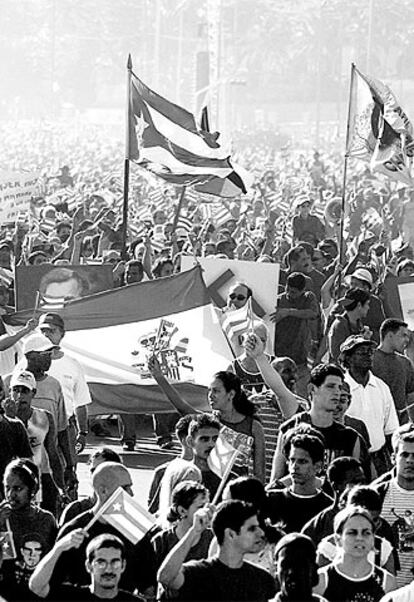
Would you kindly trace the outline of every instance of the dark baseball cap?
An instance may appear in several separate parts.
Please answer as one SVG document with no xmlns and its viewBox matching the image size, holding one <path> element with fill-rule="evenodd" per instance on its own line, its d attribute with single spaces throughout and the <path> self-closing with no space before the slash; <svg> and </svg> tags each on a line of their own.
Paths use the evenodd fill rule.
<svg viewBox="0 0 414 602">
<path fill-rule="evenodd" d="M 361 335 L 351 335 L 341 344 L 340 349 L 340 353 L 344 353 L 348 352 L 352 350 L 356 347 L 362 345 L 368 345 L 376 348 L 377 344 L 373 341 L 365 338 Z"/>
<path fill-rule="evenodd" d="M 60 329 L 64 331 L 65 330 L 64 321 L 60 315 L 56 313 L 49 312 L 41 315 L 39 321 L 39 327 L 44 326 L 42 325 L 48 326 L 46 325 L 56 326 L 60 328 Z"/>
</svg>

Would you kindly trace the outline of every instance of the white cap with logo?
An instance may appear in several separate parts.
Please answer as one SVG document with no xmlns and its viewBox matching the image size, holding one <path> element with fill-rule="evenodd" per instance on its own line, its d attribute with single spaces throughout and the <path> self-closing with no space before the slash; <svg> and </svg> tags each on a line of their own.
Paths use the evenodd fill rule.
<svg viewBox="0 0 414 602">
<path fill-rule="evenodd" d="M 24 386 L 28 388 L 32 391 L 36 389 L 36 381 L 34 376 L 30 371 L 25 370 L 12 374 L 10 382 L 10 388 L 17 386 Z"/>
</svg>

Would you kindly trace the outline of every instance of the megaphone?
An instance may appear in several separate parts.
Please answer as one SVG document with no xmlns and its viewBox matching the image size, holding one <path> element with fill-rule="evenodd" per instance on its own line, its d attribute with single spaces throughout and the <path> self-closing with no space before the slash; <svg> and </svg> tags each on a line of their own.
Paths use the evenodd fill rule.
<svg viewBox="0 0 414 602">
<path fill-rule="evenodd" d="M 324 213 L 325 219 L 330 225 L 338 225 L 340 221 L 341 217 L 342 209 L 342 202 L 340 198 L 336 197 L 327 202 Z"/>
</svg>

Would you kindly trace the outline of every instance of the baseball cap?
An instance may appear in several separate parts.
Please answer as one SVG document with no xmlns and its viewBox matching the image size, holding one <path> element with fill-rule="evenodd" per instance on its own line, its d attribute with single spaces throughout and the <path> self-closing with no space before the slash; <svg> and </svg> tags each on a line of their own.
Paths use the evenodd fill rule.
<svg viewBox="0 0 414 602">
<path fill-rule="evenodd" d="M 352 350 L 356 347 L 360 345 L 369 345 L 376 348 L 377 344 L 374 341 L 367 339 L 360 335 L 351 335 L 341 344 L 340 348 L 340 352 L 345 353 Z"/>
<path fill-rule="evenodd" d="M 373 279 L 372 275 L 368 269 L 362 268 L 358 268 L 351 274 L 351 278 L 353 277 L 358 279 L 367 283 L 371 286 L 373 285 Z"/>
<path fill-rule="evenodd" d="M 10 384 L 10 388 L 21 385 L 26 387 L 33 391 L 36 389 L 36 381 L 33 374 L 25 369 L 24 371 L 13 373 L 11 377 Z"/>
<path fill-rule="evenodd" d="M 39 321 L 39 328 L 44 325 L 50 325 L 59 327 L 60 329 L 64 331 L 64 321 L 59 314 L 50 312 L 41 315 Z"/>
<path fill-rule="evenodd" d="M 23 348 L 23 352 L 26 356 L 26 354 L 32 351 L 40 352 L 50 350 L 55 347 L 51 341 L 44 335 L 40 333 L 34 333 L 26 338 L 24 342 Z"/>
</svg>

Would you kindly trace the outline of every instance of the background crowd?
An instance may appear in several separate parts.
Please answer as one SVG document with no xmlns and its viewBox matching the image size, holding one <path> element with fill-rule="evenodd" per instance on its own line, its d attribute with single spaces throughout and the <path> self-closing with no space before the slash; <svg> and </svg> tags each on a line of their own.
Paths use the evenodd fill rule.
<svg viewBox="0 0 414 602">
<path fill-rule="evenodd" d="M 244 198 L 227 200 L 186 191 L 179 217 L 175 220 L 180 190 L 163 184 L 132 165 L 126 246 L 123 239 L 121 147 L 103 128 L 87 127 L 78 132 L 53 123 L 41 128 L 30 122 L 0 128 L 2 162 L 9 170 L 39 173 L 39 190 L 28 211 L 0 229 L 1 312 L 0 363 L 4 397 L 0 422 L 1 475 L 5 491 L 0 510 L 3 561 L 1 571 L 0 594 L 8 601 L 48 596 L 52 599 L 133 599 L 134 592 L 149 599 L 226 600 L 313 600 L 317 594 L 329 601 L 377 602 L 393 590 L 392 601 L 411 600 L 414 562 L 414 377 L 412 335 L 401 313 L 396 286 L 414 275 L 413 249 L 404 238 L 404 214 L 412 201 L 409 189 L 371 175 L 363 166 L 351 165 L 345 195 L 344 236 L 340 238 L 342 157 L 337 140 L 326 141 L 317 149 L 274 148 L 261 142 L 241 145 L 233 157 L 256 177 L 253 187 Z M 279 290 L 274 292 L 274 348 L 269 345 L 270 333 L 263 321 L 254 316 L 247 328 L 230 341 L 235 359 L 212 377 L 207 397 L 212 413 L 196 413 L 166 378 L 156 357 L 151 358 L 149 370 L 177 412 L 153 417 L 158 444 L 167 449 L 178 438 L 180 456 L 155 470 L 147 505 L 155 525 L 136 543 L 99 517 L 103 505 L 119 487 L 131 495 L 132 478 L 115 451 L 103 447 L 89 459 L 93 495 L 77 501 L 76 455 L 84 448 L 89 428 L 99 432 L 99 422 L 88 421 L 87 408 L 91 400 L 81 366 L 59 347 L 66 330 L 58 309 L 45 298 L 40 300 L 41 313 L 16 332 L 9 329 L 7 317 L 15 307 L 14 272 L 18 265 L 111 265 L 114 287 L 128 286 L 152 278 L 167 278 L 180 271 L 181 255 L 281 264 Z M 220 441 L 234 441 L 240 452 L 223 492 L 220 478 L 211 467 L 210 454 Z M 246 281 L 230 287 L 222 316 L 249 306 L 256 293 Z M 136 416 L 120 415 L 124 449 L 134 449 Z"/>
</svg>

